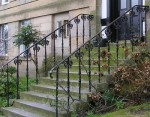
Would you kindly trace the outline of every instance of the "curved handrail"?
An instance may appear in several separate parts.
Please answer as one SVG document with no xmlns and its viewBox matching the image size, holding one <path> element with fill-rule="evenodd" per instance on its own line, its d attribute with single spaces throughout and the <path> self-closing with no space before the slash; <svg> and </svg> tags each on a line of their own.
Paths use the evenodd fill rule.
<svg viewBox="0 0 150 117">
<path fill-rule="evenodd" d="M 54 32 L 58 31 L 59 30 L 63 27 L 69 23 L 66 23 L 64 24 L 60 27 L 55 30 L 49 34 L 47 35 L 43 38 L 32 45 L 27 48 L 27 49 L 16 56 L 12 59 L 2 66 L 2 68 L 3 68 L 13 61 L 14 60 L 24 53 L 28 50 L 37 45 L 38 44 L 51 35 L 55 33 Z M 85 15 L 90 15 L 88 14 L 80 14 L 70 20 L 68 21 L 70 22 L 74 20 L 76 18 L 78 18 L 78 16 Z"/>
<path fill-rule="evenodd" d="M 71 54 L 63 60 L 57 64 L 51 69 L 49 73 L 50 73 L 50 77 L 52 77 L 52 74 L 53 70 L 54 70 L 60 66 L 60 64 L 62 64 L 64 62 L 74 54 L 81 48 L 85 46 L 88 42 L 92 40 L 99 35 L 110 26 L 115 23 L 115 22 L 119 20 L 125 15 L 129 12 L 136 7 L 148 7 L 149 9 L 149 6 L 140 5 L 136 5 L 134 6 L 128 10 L 119 17 L 117 18 L 106 26 L 106 27 L 99 32 L 93 37 L 88 40 L 82 45 L 78 48 Z M 145 8 L 145 10 L 146 10 L 146 9 Z M 100 41 L 101 41 L 101 40 L 100 39 Z"/>
</svg>

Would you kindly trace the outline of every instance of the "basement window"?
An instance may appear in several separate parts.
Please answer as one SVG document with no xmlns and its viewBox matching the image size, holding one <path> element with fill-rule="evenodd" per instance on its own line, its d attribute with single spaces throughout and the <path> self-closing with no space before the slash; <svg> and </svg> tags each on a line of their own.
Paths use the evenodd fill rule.
<svg viewBox="0 0 150 117">
<path fill-rule="evenodd" d="M 69 36 L 69 29 L 66 24 L 65 27 L 62 28 L 64 28 L 63 37 L 66 38 Z M 69 20 L 65 20 L 61 21 L 57 21 L 57 28 L 59 28 L 63 25 L 69 22 L 67 21 Z M 57 33 L 58 37 L 62 37 L 62 34 L 60 30 L 58 30 Z"/>
<path fill-rule="evenodd" d="M 10 2 L 7 0 L 2 0 L 2 5 L 8 4 Z"/>
<path fill-rule="evenodd" d="M 4 24 L 0 26 L 0 34 L 1 32 L 0 39 L 0 55 L 7 55 L 8 51 L 8 24 Z"/>
</svg>

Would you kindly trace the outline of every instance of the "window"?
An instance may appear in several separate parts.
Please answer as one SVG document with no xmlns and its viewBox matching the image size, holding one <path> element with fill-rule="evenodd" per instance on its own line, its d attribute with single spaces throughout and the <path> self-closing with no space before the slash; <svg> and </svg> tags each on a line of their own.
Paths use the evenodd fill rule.
<svg viewBox="0 0 150 117">
<path fill-rule="evenodd" d="M 121 9 L 125 9 L 126 7 L 126 0 L 121 0 Z"/>
<path fill-rule="evenodd" d="M 64 39 L 65 38 L 69 36 L 69 29 L 67 25 L 65 25 Z M 68 23 L 68 20 L 64 20 L 64 24 Z"/>
<path fill-rule="evenodd" d="M 20 22 L 20 28 L 24 26 L 26 26 L 30 25 L 30 20 L 24 20 Z M 19 48 L 19 52 L 22 53 L 24 51 L 26 50 L 24 49 L 28 48 L 24 45 L 22 43 Z M 23 56 L 23 55 L 22 54 L 22 56 Z"/>
<path fill-rule="evenodd" d="M 7 0 L 2 0 L 2 5 L 8 4 L 10 2 Z"/>
<path fill-rule="evenodd" d="M 0 34 L 1 32 L 0 39 L 0 55 L 6 55 L 8 52 L 8 25 L 6 24 L 2 25 L 1 24 L 0 31 L 1 29 Z"/>
<path fill-rule="evenodd" d="M 132 4 L 131 2 L 132 6 L 132 7 L 139 4 L 138 1 L 140 0 L 132 0 Z"/>
<path fill-rule="evenodd" d="M 67 25 L 65 25 L 64 30 L 65 30 L 63 36 L 65 38 L 67 38 L 69 35 L 69 27 L 68 29 Z M 57 21 L 57 28 L 59 28 L 64 24 L 68 23 L 68 20 L 63 20 L 65 21 Z M 60 30 L 57 31 L 57 36 L 60 37 L 62 37 L 62 34 Z"/>
<path fill-rule="evenodd" d="M 60 21 L 58 21 L 57 24 L 57 28 L 58 28 L 62 26 L 62 22 Z M 57 36 L 60 37 L 61 37 L 61 33 L 59 29 L 57 32 Z"/>
<path fill-rule="evenodd" d="M 107 9 L 108 1 L 106 0 L 102 0 L 102 9 L 100 10 L 102 10 L 101 14 L 103 15 L 101 16 L 103 20 L 104 19 L 107 18 Z"/>
</svg>

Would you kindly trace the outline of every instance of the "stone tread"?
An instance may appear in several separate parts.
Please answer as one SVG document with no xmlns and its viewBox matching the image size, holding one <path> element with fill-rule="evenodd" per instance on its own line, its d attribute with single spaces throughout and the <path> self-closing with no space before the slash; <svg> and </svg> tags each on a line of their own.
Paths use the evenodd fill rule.
<svg viewBox="0 0 150 117">
<path fill-rule="evenodd" d="M 49 106 L 48 104 L 45 104 L 34 102 L 23 100 L 16 100 L 15 103 L 20 103 L 24 105 L 27 105 L 28 106 L 37 108 L 49 111 L 51 111 L 55 112 L 55 109 L 54 108 Z"/>
<path fill-rule="evenodd" d="M 6 107 L 8 108 L 3 108 L 3 109 L 6 113 L 10 113 L 10 114 L 8 117 L 10 117 L 10 116 L 13 117 L 43 117 L 34 113 L 23 110 L 18 108 L 12 107 Z M 6 117 L 8 116 L 6 114 L 4 117 L 7 116 Z M 1 116 L 0 117 L 3 117 L 4 116 Z"/>
<path fill-rule="evenodd" d="M 42 79 L 53 81 L 57 81 L 54 79 L 52 79 L 48 77 L 43 77 L 39 80 L 44 80 Z M 78 83 L 80 81 L 76 80 L 70 79 L 70 82 L 73 83 Z M 82 80 L 82 83 L 90 83 L 88 81 L 84 80 Z M 67 82 L 67 79 L 63 79 L 62 81 Z M 61 82 L 61 81 L 60 80 L 60 82 Z"/>
<path fill-rule="evenodd" d="M 43 85 L 37 84 L 39 85 L 33 85 L 34 87 L 45 88 L 46 91 L 46 89 L 49 90 L 47 89 L 51 90 L 49 89 L 55 90 L 57 88 L 55 86 L 51 86 Z M 78 92 L 78 88 L 79 90 L 78 86 L 74 87 L 75 86 L 70 86 L 70 91 L 73 92 Z M 81 92 L 82 93 L 88 94 L 86 93 L 90 92 L 88 90 L 88 88 L 84 88 L 86 89 L 82 89 Z M 58 90 L 63 91 L 65 89 L 67 92 L 67 86 L 62 88 L 64 88 L 63 90 L 59 85 Z"/>
</svg>

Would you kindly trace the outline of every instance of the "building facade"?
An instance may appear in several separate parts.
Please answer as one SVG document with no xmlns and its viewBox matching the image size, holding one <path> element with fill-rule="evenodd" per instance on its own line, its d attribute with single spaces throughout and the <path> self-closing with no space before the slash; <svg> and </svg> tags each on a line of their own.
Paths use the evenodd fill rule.
<svg viewBox="0 0 150 117">
<path fill-rule="evenodd" d="M 31 25 L 38 30 L 44 35 L 43 37 L 49 34 L 53 31 L 61 26 L 71 19 L 80 14 L 92 14 L 96 16 L 98 5 L 98 0 L 87 0 L 0 0 L 0 33 L 0 57 L 3 62 L 2 64 L 3 64 L 15 57 L 17 55 L 24 51 L 26 48 L 23 44 L 18 47 L 14 46 L 13 42 L 14 42 L 15 38 L 13 37 L 20 29 L 23 26 Z M 61 40 L 60 42 L 60 38 L 58 33 L 58 39 L 56 39 L 56 50 L 58 54 L 60 54 Z M 53 44 L 50 38 L 49 40 L 48 53 L 49 55 L 53 53 Z M 68 49 L 69 41 L 67 32 L 66 35 L 65 33 L 66 39 L 64 39 L 64 46 L 67 51 Z M 39 53 L 39 66 L 41 66 L 43 59 L 44 54 L 42 52 L 42 48 Z M 32 61 L 30 66 L 33 66 Z M 93 27 L 94 31 L 95 30 L 97 29 Z M 76 35 L 73 33 L 72 31 L 72 35 Z M 97 22 L 96 20 L 93 22 Z M 23 67 L 23 62 L 22 65 Z"/>
<path fill-rule="evenodd" d="M 19 30 L 22 26 L 25 26 L 31 24 L 38 30 L 44 34 L 45 36 L 47 35 L 79 14 L 91 14 L 95 16 L 95 18 L 92 25 L 92 30 L 94 34 L 98 31 L 105 27 L 108 24 L 116 18 L 120 16 L 123 12 L 135 5 L 140 4 L 145 4 L 145 0 L 91 0 L 0 0 L 0 55 L 0 59 L 4 61 L 4 63 L 10 60 L 20 53 L 24 51 L 26 48 L 23 44 L 18 47 L 14 46 L 13 41 L 14 43 L 14 37 L 13 37 Z M 59 31 L 58 34 L 58 38 L 56 41 L 56 50 L 58 54 L 61 54 L 61 42 L 59 39 Z M 50 40 L 48 48 L 48 53 L 49 55 L 53 53 L 53 43 L 51 39 L 48 40 Z M 66 39 L 64 41 L 64 46 L 66 50 L 68 50 L 69 40 L 67 32 L 65 35 Z M 43 55 L 42 50 L 39 51 L 40 58 L 39 56 L 40 66 L 41 66 L 43 59 L 44 53 Z M 88 35 L 88 29 L 85 28 L 86 32 L 86 36 L 87 34 Z M 72 35 L 75 37 L 75 35 L 72 31 Z M 72 41 L 73 46 L 75 42 Z M 89 38 L 88 36 L 87 35 L 87 40 Z M 88 28 L 88 22 L 86 25 L 87 25 Z M 75 38 L 73 39 L 72 40 L 75 40 Z"/>
</svg>

